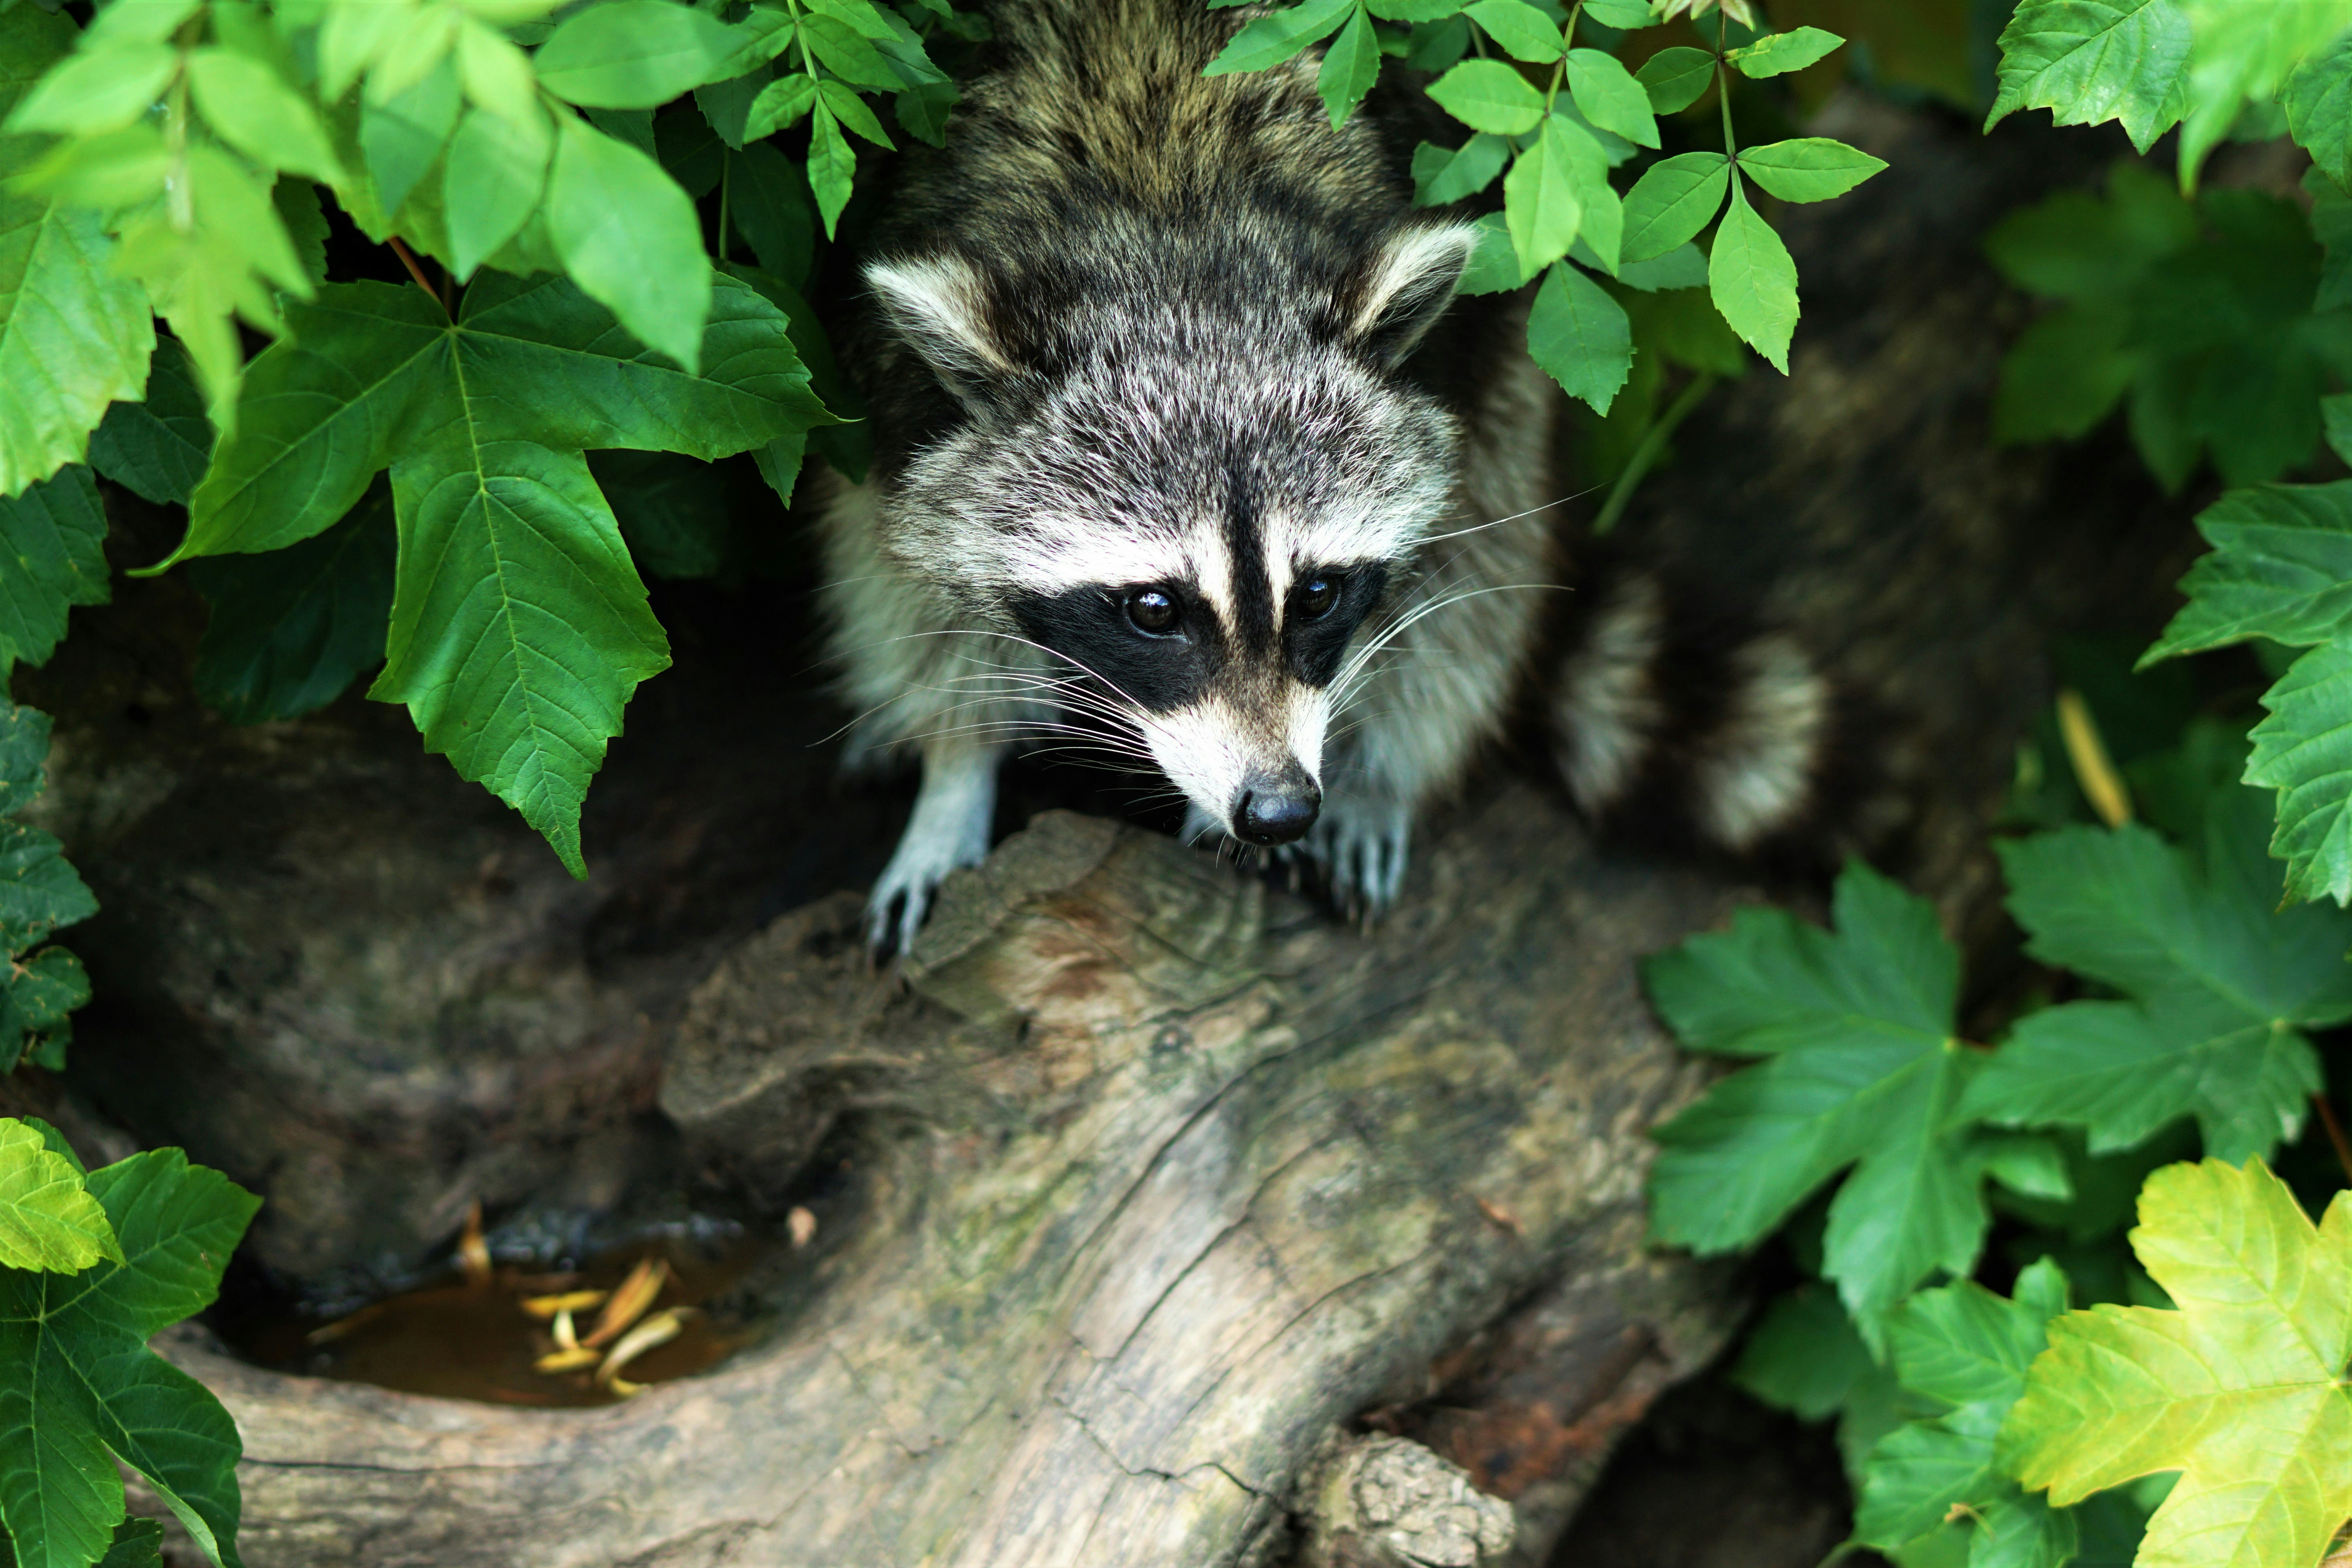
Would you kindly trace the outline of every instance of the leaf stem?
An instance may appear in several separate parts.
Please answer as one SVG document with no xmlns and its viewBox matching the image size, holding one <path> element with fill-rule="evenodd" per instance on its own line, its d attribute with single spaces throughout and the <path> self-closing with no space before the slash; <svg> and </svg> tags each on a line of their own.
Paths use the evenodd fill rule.
<svg viewBox="0 0 2352 1568">
<path fill-rule="evenodd" d="M 718 216 L 716 243 L 717 258 L 723 264 L 728 258 L 728 249 L 731 185 L 732 151 L 723 153 L 720 186 L 720 200 Z"/>
<path fill-rule="evenodd" d="M 1727 75 L 1718 45 L 1716 65 L 1716 72 L 1726 156 L 1736 162 L 1738 152 L 1729 106 Z"/>
<path fill-rule="evenodd" d="M 450 314 L 448 302 L 432 287 L 415 255 L 400 237 L 395 235 L 387 237 L 387 244 L 393 248 L 417 286 L 443 308 L 446 316 Z"/>
<path fill-rule="evenodd" d="M 1698 372 L 1646 432 L 1613 484 L 1601 510 L 1596 516 L 1591 528 L 1595 537 L 1605 536 L 1617 525 L 1641 479 L 1654 465 L 1677 426 L 1717 384 L 1717 378 L 1712 372 Z"/>
<path fill-rule="evenodd" d="M 2315 1092 L 2311 1097 L 2313 1106 L 2337 1160 L 2346 1173 L 2348 1184 L 2352 1182 L 2352 1142 L 2347 1142 L 2346 1131 L 2335 1114 L 2331 1105 L 2324 1093 Z"/>
<path fill-rule="evenodd" d="M 1559 60 L 1556 62 L 1553 76 L 1546 93 L 1545 105 L 1546 116 L 1549 115 L 1563 79 L 1566 58 L 1572 47 L 1573 34 L 1581 11 L 1583 0 L 1576 0 L 1570 12 L 1561 35 L 1562 53 Z"/>
</svg>

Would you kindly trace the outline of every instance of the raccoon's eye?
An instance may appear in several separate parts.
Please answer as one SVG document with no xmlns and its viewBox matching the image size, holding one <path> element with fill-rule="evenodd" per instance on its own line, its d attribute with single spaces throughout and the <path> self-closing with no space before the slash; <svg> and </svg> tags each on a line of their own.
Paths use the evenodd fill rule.
<svg viewBox="0 0 2352 1568">
<path fill-rule="evenodd" d="M 1341 580 L 1336 574 L 1317 574 L 1294 591 L 1292 597 L 1294 613 L 1298 619 L 1308 621 L 1319 620 L 1331 612 L 1339 595 Z"/>
<path fill-rule="evenodd" d="M 1180 618 L 1180 610 L 1172 596 L 1160 589 L 1142 589 L 1129 594 L 1124 602 L 1127 617 L 1137 629 L 1151 636 L 1166 636 L 1176 629 Z"/>
</svg>

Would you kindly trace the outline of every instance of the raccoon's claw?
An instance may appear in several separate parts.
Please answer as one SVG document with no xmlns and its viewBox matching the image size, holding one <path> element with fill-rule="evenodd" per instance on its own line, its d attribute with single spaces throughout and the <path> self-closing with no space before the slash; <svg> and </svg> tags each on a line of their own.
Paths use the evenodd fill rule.
<svg viewBox="0 0 2352 1568">
<path fill-rule="evenodd" d="M 993 767 L 928 770 L 915 809 L 892 858 L 870 892 L 867 906 L 867 940 L 870 958 L 877 963 L 908 952 L 929 911 L 939 886 L 952 870 L 980 863 L 986 857 L 994 796 Z"/>
<path fill-rule="evenodd" d="M 1412 814 L 1402 803 L 1375 802 L 1352 805 L 1328 799 L 1324 814 L 1301 846 L 1306 855 L 1321 865 L 1333 903 L 1345 917 L 1368 924 L 1392 904 L 1402 885 L 1410 847 Z"/>
</svg>

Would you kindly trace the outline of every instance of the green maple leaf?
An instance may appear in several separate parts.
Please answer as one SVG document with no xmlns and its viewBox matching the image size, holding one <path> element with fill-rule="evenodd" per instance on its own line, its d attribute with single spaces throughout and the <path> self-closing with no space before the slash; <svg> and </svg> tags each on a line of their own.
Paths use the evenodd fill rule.
<svg viewBox="0 0 2352 1568">
<path fill-rule="evenodd" d="M 1822 1268 L 1867 1333 L 1875 1317 L 1937 1268 L 1962 1277 L 1973 1267 L 1988 1220 L 1979 1185 L 1989 1155 L 1951 1115 L 1979 1058 L 1955 1037 L 1958 957 L 1937 928 L 1932 908 L 1861 865 L 1850 866 L 1836 884 L 1834 936 L 1778 910 L 1742 910 L 1727 932 L 1701 937 L 1649 961 L 1645 973 L 1654 1002 L 1687 1047 L 1765 1060 L 1726 1079 L 1654 1134 L 1664 1147 L 1651 1175 L 1653 1229 L 1658 1239 L 1710 1253 L 1747 1246 L 1769 1234 L 1814 1191 L 1850 1165 L 1853 1169 L 1830 1205 Z"/>
<path fill-rule="evenodd" d="M 0 1118 L 0 1268 L 68 1273 L 78 1272 L 105 1258 L 121 1261 L 121 1252 L 100 1203 L 86 1191 L 82 1174 L 68 1158 L 50 1150 L 40 1130 L 20 1120 Z"/>
<path fill-rule="evenodd" d="M 2148 1521 L 2137 1568 L 2312 1568 L 2352 1510 L 2352 1194 L 2339 1193 L 2315 1228 L 2283 1184 L 2257 1158 L 2238 1168 L 2215 1159 L 2158 1171 L 2143 1189 L 2132 1248 L 2179 1310 L 2105 1305 L 2067 1314 L 2052 1324 L 2050 1348 L 2030 1366 L 2022 1396 L 2000 1429 L 1997 1456 L 2003 1469 L 2062 1507 L 2146 1474 L 2179 1470 L 2179 1480 Z"/>
<path fill-rule="evenodd" d="M 2074 1519 L 2021 1489 L 1994 1466 L 1996 1437 L 2005 1415 L 2022 1392 L 2029 1363 L 2047 1344 L 2046 1322 L 2066 1309 L 2067 1281 L 2055 1265 L 2045 1258 L 2020 1274 L 2013 1299 L 2004 1299 L 1970 1281 L 1914 1295 L 1889 1315 L 1888 1337 L 1904 1391 L 1935 1407 L 1933 1415 L 1906 1422 L 1880 1439 L 1863 1463 L 1855 1538 L 1890 1552 L 1966 1519 L 1971 1568 L 1990 1568 L 1990 1563 L 2041 1563 L 2054 1568 L 2074 1552 L 2078 1540 Z"/>
<path fill-rule="evenodd" d="M 0 187 L 0 497 L 13 496 L 80 458 L 111 400 L 139 397 L 155 341 L 152 310 L 142 288 L 113 267 L 114 244 L 101 230 L 98 213 Z M 43 72 L 72 51 L 79 31 L 68 17 L 19 5 L 0 15 L 0 119 L 4 121 Z M 16 173 L 47 138 L 0 135 L 0 173 Z"/>
<path fill-rule="evenodd" d="M 323 532 L 280 550 L 259 554 L 209 557 L 190 563 L 190 579 L 213 607 L 193 672 L 198 696 L 233 722 L 250 723 L 300 715 L 334 701 L 361 673 L 382 661 L 394 589 L 396 540 L 390 486 L 379 483 L 343 519 Z"/>
<path fill-rule="evenodd" d="M 715 286 L 697 375 L 646 349 L 569 281 L 481 273 L 452 321 L 425 290 L 365 282 L 324 286 L 312 304 L 289 303 L 290 334 L 249 366 L 237 423 L 192 497 L 190 532 L 172 559 L 275 550 L 319 535 L 352 510 L 378 471 L 390 468 L 399 547 L 383 670 L 369 695 L 407 704 L 429 748 L 516 806 L 581 876 L 578 817 L 586 789 L 635 684 L 667 666 L 667 647 L 614 520 L 583 456 L 588 447 L 673 451 L 709 459 L 757 447 L 830 420 L 792 345 L 786 316 L 752 289 L 723 276 Z"/>
<path fill-rule="evenodd" d="M 102 545 L 108 523 L 89 468 L 76 463 L 12 498 L 0 499 L 0 672 L 19 661 L 44 664 L 66 632 L 72 605 L 106 604 L 110 595 Z"/>
<path fill-rule="evenodd" d="M 2352 480 L 2310 486 L 2263 485 L 2231 491 L 2197 516 L 2197 528 L 2214 548 L 2193 564 L 2179 584 L 2189 601 L 2139 661 L 2141 667 L 2179 655 L 2212 649 L 2263 636 L 2295 647 L 2329 641 L 2352 628 Z"/>
<path fill-rule="evenodd" d="M 2069 1003 L 2029 1015 L 1961 1097 L 1960 1114 L 2013 1125 L 2081 1125 L 2095 1153 L 2127 1147 L 2179 1117 L 2196 1117 L 2210 1152 L 2231 1159 L 2267 1151 L 2294 1133 L 2320 1080 L 2318 1060 L 2304 1031 L 2352 1019 L 2352 972 L 2342 957 L 2352 938 L 2352 916 L 2312 905 L 2280 909 L 2280 868 L 2263 852 L 2267 805 L 2252 790 L 2225 789 L 2209 805 L 2202 857 L 2193 858 L 2144 827 L 2072 827 L 1998 847 L 2012 888 L 2010 908 L 2029 933 L 2030 953 L 2116 987 L 2129 1001 Z"/>
<path fill-rule="evenodd" d="M 141 1153 L 90 1173 L 86 1184 L 111 1226 L 122 1257 L 71 1275 L 0 1268 L 0 1513 L 22 1568 L 83 1568 L 107 1553 L 125 1509 L 117 1460 L 143 1476 L 213 1562 L 235 1568 L 239 1496 L 234 1471 L 241 1448 L 232 1419 L 203 1385 L 146 1348 L 148 1338 L 210 1304 L 229 1255 L 259 1203 L 215 1171 L 190 1165 L 178 1149 Z"/>
</svg>

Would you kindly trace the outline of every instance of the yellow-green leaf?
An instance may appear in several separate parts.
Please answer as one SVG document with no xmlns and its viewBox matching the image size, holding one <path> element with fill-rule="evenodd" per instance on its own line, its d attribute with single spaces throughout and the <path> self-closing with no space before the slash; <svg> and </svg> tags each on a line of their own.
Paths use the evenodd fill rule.
<svg viewBox="0 0 2352 1568">
<path fill-rule="evenodd" d="M 2137 1568 L 2313 1568 L 2352 1512 L 2352 1389 L 2344 1379 L 2352 1352 L 2352 1194 L 2339 1193 L 2315 1228 L 2285 1186 L 2257 1159 L 2240 1168 L 2212 1160 L 2158 1170 L 2143 1188 L 2132 1248 L 2179 1310 L 2103 1305 L 2058 1319 L 2000 1432 L 1998 1459 L 2026 1486 L 2063 1506 L 2144 1475 L 2179 1470 L 2180 1479 L 2149 1521 Z"/>
<path fill-rule="evenodd" d="M 86 1191 L 82 1176 L 70 1161 L 48 1149 L 39 1130 L 19 1120 L 0 1118 L 0 1268 L 68 1274 L 79 1272 L 104 1259 L 121 1261 L 123 1257 L 100 1204 Z"/>
</svg>

